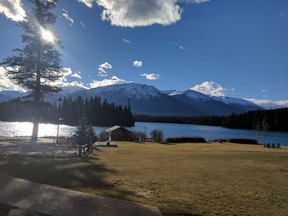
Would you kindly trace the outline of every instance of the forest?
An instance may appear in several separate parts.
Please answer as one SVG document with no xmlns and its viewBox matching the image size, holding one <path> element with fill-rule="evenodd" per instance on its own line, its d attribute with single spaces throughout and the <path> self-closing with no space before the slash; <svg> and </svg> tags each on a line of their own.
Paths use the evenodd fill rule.
<svg viewBox="0 0 288 216">
<path fill-rule="evenodd" d="M 268 110 L 259 110 L 238 114 L 234 114 L 227 116 L 204 116 L 192 117 L 170 116 L 161 116 L 133 115 L 129 103 L 125 106 L 117 105 L 113 103 L 108 103 L 105 98 L 102 102 L 100 97 L 95 96 L 88 99 L 84 99 L 79 96 L 73 100 L 71 97 L 65 98 L 59 103 L 52 104 L 45 102 L 41 102 L 41 109 L 40 122 L 51 123 L 58 123 L 58 119 L 62 119 L 59 123 L 74 126 L 78 125 L 80 121 L 85 116 L 93 126 L 108 126 L 119 125 L 129 127 L 134 126 L 135 121 L 144 122 L 176 123 L 185 124 L 191 124 L 215 126 L 220 126 L 230 128 L 240 129 L 280 131 L 288 131 L 288 108 Z M 10 101 L 0 103 L 0 121 L 33 121 L 34 106 L 34 102 L 18 98 Z"/>
<path fill-rule="evenodd" d="M 144 122 L 156 122 L 169 123 L 192 124 L 203 125 L 216 126 L 220 126 L 229 128 L 242 129 L 258 130 L 283 131 L 288 131 L 288 108 L 281 108 L 283 109 L 265 110 L 261 110 L 251 111 L 244 113 L 238 114 L 234 114 L 227 116 L 209 116 L 187 117 L 171 116 L 167 117 L 163 116 L 156 116 L 134 115 L 135 121 Z"/>
<path fill-rule="evenodd" d="M 41 102 L 40 122 L 49 123 L 58 123 L 58 119 L 60 119 L 60 123 L 63 124 L 74 126 L 78 125 L 80 121 L 83 117 L 87 118 L 92 125 L 97 126 L 108 126 L 119 125 L 128 127 L 133 126 L 135 122 L 129 105 L 125 106 L 117 105 L 113 103 L 107 103 L 106 99 L 102 102 L 100 97 L 95 96 L 88 99 L 84 99 L 79 96 L 75 99 L 70 98 L 72 97 L 65 98 L 58 103 L 52 104 L 45 102 Z M 35 110 L 34 101 L 24 100 L 19 98 L 9 101 L 0 103 L 0 121 L 32 121 Z"/>
</svg>

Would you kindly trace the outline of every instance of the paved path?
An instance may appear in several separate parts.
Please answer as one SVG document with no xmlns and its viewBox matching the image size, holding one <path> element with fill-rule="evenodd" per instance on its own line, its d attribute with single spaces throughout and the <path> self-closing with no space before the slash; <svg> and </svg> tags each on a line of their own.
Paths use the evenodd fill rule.
<svg viewBox="0 0 288 216">
<path fill-rule="evenodd" d="M 87 216 L 97 216 L 95 215 L 104 216 L 134 216 L 132 215 L 141 216 L 161 216 L 161 213 L 158 208 L 150 206 L 138 204 L 133 202 L 118 199 L 92 195 L 70 190 L 47 185 L 35 183 L 26 180 L 8 176 L 0 175 L 0 203 L 2 203 L 17 207 L 21 209 L 27 210 L 44 214 L 51 216 L 76 216 L 80 215 Z"/>
</svg>

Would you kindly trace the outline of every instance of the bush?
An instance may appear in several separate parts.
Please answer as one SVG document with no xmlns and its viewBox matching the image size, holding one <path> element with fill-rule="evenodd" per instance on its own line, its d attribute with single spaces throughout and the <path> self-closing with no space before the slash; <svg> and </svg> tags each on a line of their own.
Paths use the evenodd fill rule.
<svg viewBox="0 0 288 216">
<path fill-rule="evenodd" d="M 213 142 L 221 142 L 219 143 L 228 142 L 232 143 L 247 144 L 258 144 L 258 141 L 254 139 L 244 138 L 229 138 L 227 139 L 222 138 L 218 139 L 214 139 Z"/>
<path fill-rule="evenodd" d="M 232 143 L 248 144 L 258 144 L 258 141 L 256 139 L 242 138 L 232 138 L 227 140 Z"/>
<path fill-rule="evenodd" d="M 204 143 L 206 142 L 205 138 L 201 137 L 189 137 L 184 136 L 180 137 L 170 137 L 166 139 L 166 142 L 173 143 Z"/>
<path fill-rule="evenodd" d="M 221 143 L 225 142 L 229 142 L 229 140 L 227 139 L 220 138 L 218 139 L 214 139 L 213 142 L 217 142 Z"/>
<path fill-rule="evenodd" d="M 147 137 L 145 132 L 137 131 L 133 131 L 132 134 L 131 141 L 136 142 L 145 142 Z"/>
<path fill-rule="evenodd" d="M 159 142 L 163 141 L 164 137 L 164 135 L 162 131 L 160 130 L 155 129 L 153 130 L 152 130 L 150 134 L 152 139 L 157 142 Z"/>
</svg>

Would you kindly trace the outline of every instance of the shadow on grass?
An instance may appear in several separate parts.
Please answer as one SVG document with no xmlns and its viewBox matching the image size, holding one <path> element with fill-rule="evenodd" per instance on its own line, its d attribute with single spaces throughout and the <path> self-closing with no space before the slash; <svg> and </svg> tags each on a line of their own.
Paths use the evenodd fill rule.
<svg viewBox="0 0 288 216">
<path fill-rule="evenodd" d="M 78 158 L 69 159 L 49 158 L 40 158 L 16 155 L 6 156 L 0 155 L 0 175 L 5 175 L 25 179 L 37 183 L 50 185 L 78 191 L 106 196 L 113 196 L 121 199 L 130 200 L 127 198 L 136 195 L 130 191 L 124 191 L 114 187 L 112 183 L 106 181 L 105 178 L 111 173 L 115 172 L 99 162 L 95 153 L 84 159 Z"/>
<path fill-rule="evenodd" d="M 25 209 L 23 209 L 10 205 L 2 203 L 0 203 L 0 215 L 13 215 L 32 216 L 49 216 L 49 215 L 42 213 L 37 212 Z"/>
</svg>

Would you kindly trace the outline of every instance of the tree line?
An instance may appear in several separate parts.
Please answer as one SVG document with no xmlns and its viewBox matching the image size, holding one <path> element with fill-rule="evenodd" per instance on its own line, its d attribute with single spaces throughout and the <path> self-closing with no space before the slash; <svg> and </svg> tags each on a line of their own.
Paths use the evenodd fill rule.
<svg viewBox="0 0 288 216">
<path fill-rule="evenodd" d="M 132 114 L 131 109 L 129 103 L 127 106 L 117 105 L 113 103 L 108 103 L 106 99 L 102 102 L 100 97 L 96 96 L 88 99 L 84 99 L 79 95 L 74 101 L 71 97 L 65 98 L 62 103 L 60 111 L 61 113 L 60 115 L 63 120 L 63 123 L 69 125 L 77 125 L 79 121 L 80 121 L 82 117 L 86 117 L 92 125 L 99 126 L 106 126 L 119 125 L 128 127 L 133 126 L 135 122 Z"/>
<path fill-rule="evenodd" d="M 228 116 L 202 116 L 194 117 L 164 116 L 158 116 L 134 115 L 135 121 L 150 122 L 174 123 L 185 124 L 209 125 L 210 126 L 220 126 L 229 128 L 242 129 L 259 130 L 284 131 L 288 131 L 288 108 L 281 108 L 283 109 L 266 110 L 262 110 L 250 111 L 245 113 L 237 114 L 232 114 Z"/>
<path fill-rule="evenodd" d="M 113 103 L 108 103 L 106 99 L 102 102 L 100 97 L 95 96 L 88 99 L 84 99 L 80 96 L 75 99 L 73 99 L 70 97 L 63 99 L 62 103 L 58 104 L 59 103 L 52 104 L 45 102 L 41 102 L 39 120 L 40 122 L 49 123 L 58 123 L 58 119 L 60 119 L 60 123 L 63 124 L 74 126 L 78 125 L 81 119 L 84 117 L 94 126 L 108 126 L 119 125 L 128 127 L 133 126 L 135 122 L 129 105 L 125 106 L 117 105 Z M 33 122 L 34 115 L 36 107 L 34 101 L 24 100 L 19 98 L 9 101 L 0 103 L 0 121 L 29 121 Z"/>
</svg>

